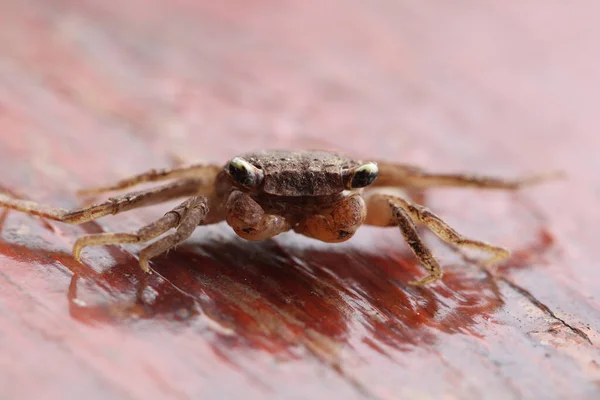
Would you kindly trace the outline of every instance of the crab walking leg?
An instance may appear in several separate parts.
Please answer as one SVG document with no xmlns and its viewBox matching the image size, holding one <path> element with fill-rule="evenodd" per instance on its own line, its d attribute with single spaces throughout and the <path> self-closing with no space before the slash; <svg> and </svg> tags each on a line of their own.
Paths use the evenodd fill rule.
<svg viewBox="0 0 600 400">
<path fill-rule="evenodd" d="M 484 262 L 487 264 L 491 264 L 505 260 L 510 256 L 510 251 L 506 249 L 492 245 L 488 243 L 468 238 L 459 233 L 451 227 L 439 217 L 425 207 L 411 203 L 402 198 L 395 198 L 394 202 L 408 212 L 413 220 L 421 222 L 429 228 L 433 233 L 446 242 L 456 246 L 467 247 L 492 254 L 492 256 Z"/>
<path fill-rule="evenodd" d="M 291 222 L 283 216 L 266 213 L 259 203 L 246 194 L 239 191 L 233 191 L 230 195 L 225 205 L 227 212 L 226 221 L 231 226 L 238 236 L 251 241 L 261 241 L 275 236 L 283 232 L 290 230 L 292 226 Z"/>
<path fill-rule="evenodd" d="M 133 233 L 107 233 L 87 235 L 78 238 L 73 247 L 73 256 L 79 262 L 81 262 L 81 253 L 84 248 L 90 246 L 97 246 L 123 244 L 146 242 L 159 236 L 160 235 L 177 226 L 181 218 L 181 216 L 177 210 L 173 210 L 164 215 L 163 217 L 143 227 Z"/>
<path fill-rule="evenodd" d="M 0 194 L 0 207 L 4 207 L 24 212 L 30 214 L 53 220 L 71 224 L 78 224 L 94 220 L 110 214 L 116 214 L 136 208 L 157 204 L 180 197 L 196 195 L 202 182 L 197 180 L 192 180 L 188 179 L 175 182 L 158 187 L 142 191 L 134 192 L 111 198 L 105 202 L 76 210 L 69 210 L 42 205 L 31 201 L 16 199 Z"/>
<path fill-rule="evenodd" d="M 508 250 L 480 241 L 468 238 L 460 234 L 441 219 L 425 207 L 411 203 L 402 198 L 393 196 L 375 194 L 367 199 L 368 211 L 366 223 L 371 225 L 384 226 L 389 226 L 394 224 L 394 222 L 400 223 L 398 217 L 398 210 L 400 209 L 413 220 L 424 224 L 435 234 L 441 239 L 448 243 L 456 246 L 473 248 L 480 251 L 491 253 L 493 256 L 484 262 L 489 263 L 493 263 L 501 261 L 509 257 L 510 253 Z M 429 269 L 422 258 L 419 256 L 413 246 L 413 250 L 423 263 L 425 267 Z"/>
<path fill-rule="evenodd" d="M 179 178 L 192 178 L 196 180 L 201 181 L 201 185 L 207 187 L 211 187 L 222 167 L 216 165 L 204 164 L 192 164 L 194 165 L 183 166 L 174 168 L 158 169 L 153 169 L 144 173 L 121 180 L 114 184 L 109 186 L 84 189 L 77 192 L 78 195 L 94 195 L 112 191 L 124 190 L 143 183 L 154 182 Z"/>
<path fill-rule="evenodd" d="M 109 245 L 146 242 L 157 237 L 171 229 L 177 227 L 176 232 L 161 239 L 142 250 L 139 259 L 140 267 L 146 272 L 150 272 L 148 263 L 149 259 L 173 247 L 189 237 L 196 227 L 202 223 L 208 212 L 207 199 L 201 195 L 188 199 L 158 220 L 145 226 L 133 233 L 108 233 L 88 235 L 79 238 L 74 245 L 73 255 L 79 262 L 81 253 L 84 247 L 90 246 Z"/>
<path fill-rule="evenodd" d="M 389 186 L 417 188 L 442 187 L 468 187 L 486 189 L 494 189 L 517 190 L 522 188 L 540 183 L 547 180 L 559 178 L 564 175 L 560 172 L 553 172 L 545 174 L 534 175 L 516 179 L 504 179 L 495 177 L 471 175 L 467 174 L 440 174 L 427 172 L 419 168 L 403 164 L 398 164 L 383 162 L 378 163 L 379 173 L 379 177 L 372 186 L 374 187 Z"/>
<path fill-rule="evenodd" d="M 197 226 L 202 224 L 208 213 L 207 199 L 203 196 L 196 196 L 183 203 L 184 211 L 180 218 L 180 221 L 176 231 L 160 239 L 141 250 L 139 257 L 139 263 L 142 269 L 149 273 L 149 260 L 154 257 L 159 255 L 175 247 L 191 236 Z"/>
<path fill-rule="evenodd" d="M 402 207 L 395 202 L 392 196 L 374 195 L 367 199 L 367 217 L 365 223 L 369 225 L 380 226 L 398 226 L 405 240 L 424 268 L 429 271 L 429 275 L 418 281 L 413 281 L 409 282 L 411 285 L 422 286 L 432 283 L 438 280 L 443 276 L 443 272 L 439 264 L 429 249 L 424 243 L 418 233 L 415 223 L 408 212 Z"/>
</svg>

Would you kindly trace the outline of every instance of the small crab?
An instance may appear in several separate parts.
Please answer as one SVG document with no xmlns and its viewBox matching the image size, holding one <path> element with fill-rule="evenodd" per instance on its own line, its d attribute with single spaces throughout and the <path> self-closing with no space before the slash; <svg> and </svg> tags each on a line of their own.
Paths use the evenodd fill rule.
<svg viewBox="0 0 600 400">
<path fill-rule="evenodd" d="M 492 254 L 489 262 L 501 261 L 509 256 L 509 250 L 462 236 L 427 208 L 413 203 L 396 189 L 420 189 L 439 186 L 453 186 L 515 190 L 539 181 L 541 177 L 512 180 L 457 174 L 434 174 L 409 165 L 387 162 L 361 161 L 336 153 L 321 151 L 290 151 L 272 150 L 251 153 L 235 157 L 223 166 L 198 164 L 168 169 L 153 170 L 118 182 L 114 185 L 81 191 L 87 195 L 127 189 L 142 183 L 172 180 L 164 185 L 111 198 L 105 202 L 70 211 L 46 206 L 0 194 L 0 206 L 70 224 L 79 224 L 110 215 L 183 197 L 188 198 L 161 218 L 132 233 L 102 233 L 78 237 L 73 248 L 73 255 L 79 262 L 83 248 L 90 246 L 148 242 L 166 234 L 140 251 L 139 260 L 140 268 L 149 273 L 149 260 L 181 243 L 199 226 L 226 221 L 240 237 L 253 241 L 264 240 L 290 230 L 326 242 L 343 242 L 351 238 L 362 224 L 383 227 L 398 227 L 413 252 L 429 273 L 426 277 L 410 284 L 425 285 L 439 280 L 444 272 L 418 234 L 415 224 L 422 223 L 440 238 L 452 245 L 475 248 Z"/>
</svg>

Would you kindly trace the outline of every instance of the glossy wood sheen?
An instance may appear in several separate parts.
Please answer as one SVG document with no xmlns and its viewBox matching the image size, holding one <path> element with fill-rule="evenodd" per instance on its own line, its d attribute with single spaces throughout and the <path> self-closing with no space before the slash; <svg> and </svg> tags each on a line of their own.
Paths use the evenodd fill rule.
<svg viewBox="0 0 600 400">
<path fill-rule="evenodd" d="M 512 176 L 534 171 L 565 169 L 569 179 L 515 193 L 451 189 L 428 191 L 426 204 L 463 233 L 514 249 L 514 256 L 493 274 L 482 271 L 474 254 L 463 256 L 425 234 L 447 272 L 443 283 L 419 290 L 406 284 L 422 273 L 396 229 L 362 228 L 349 243 L 327 246 L 289 233 L 264 244 L 244 242 L 223 225 L 198 230 L 185 245 L 152 263 L 156 273 L 146 278 L 136 265 L 137 246 L 88 249 L 80 266 L 69 253 L 78 234 L 132 230 L 170 209 L 169 203 L 73 228 L 10 212 L 3 223 L 0 245 L 0 399 L 144 398 L 347 399 L 451 398 L 474 399 L 566 398 L 593 399 L 600 397 L 600 279 L 598 235 L 599 207 L 598 114 L 600 75 L 598 2 L 581 0 L 576 6 L 555 0 L 517 2 L 293 1 L 114 1 L 5 0 L 0 3 L 0 172 L 2 186 L 24 197 L 68 208 L 84 203 L 73 192 L 184 159 L 223 161 L 237 154 L 262 148 L 336 148 L 355 155 L 411 162 L 439 171 L 467 171 Z"/>
</svg>

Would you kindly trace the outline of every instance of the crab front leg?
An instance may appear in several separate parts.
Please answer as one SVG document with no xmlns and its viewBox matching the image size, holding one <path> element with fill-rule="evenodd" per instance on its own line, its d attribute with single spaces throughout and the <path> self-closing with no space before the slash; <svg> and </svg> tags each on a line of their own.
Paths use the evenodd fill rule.
<svg viewBox="0 0 600 400">
<path fill-rule="evenodd" d="M 377 180 L 370 186 L 375 187 L 380 187 L 384 186 L 391 187 L 416 188 L 445 187 L 467 187 L 485 189 L 493 189 L 516 190 L 552 179 L 562 177 L 563 173 L 557 172 L 528 176 L 516 179 L 506 179 L 494 177 L 466 174 L 452 174 L 432 173 L 410 165 L 385 162 L 378 162 L 379 175 Z"/>
<path fill-rule="evenodd" d="M 415 222 L 419 222 L 425 225 L 442 240 L 456 246 L 468 247 L 491 253 L 492 257 L 485 263 L 494 263 L 506 259 L 510 254 L 509 250 L 480 241 L 468 238 L 458 233 L 440 218 L 425 207 L 411 203 L 400 197 L 378 194 L 374 194 L 367 198 L 368 212 L 366 224 L 378 226 L 398 226 L 415 255 L 430 274 L 426 277 L 419 281 L 409 283 L 421 286 L 437 281 L 442 277 L 443 273 L 441 268 L 429 249 L 423 242 L 416 229 Z"/>
<path fill-rule="evenodd" d="M 291 229 L 292 224 L 286 217 L 279 215 L 266 213 L 259 203 L 247 194 L 240 191 L 235 190 L 229 196 L 226 202 L 225 207 L 227 211 L 226 220 L 229 225 L 233 228 L 237 235 L 247 240 L 254 241 L 261 241 L 275 236 Z"/>
<path fill-rule="evenodd" d="M 366 216 L 366 208 L 365 203 L 360 194 L 354 193 L 333 204 L 303 218 L 295 228 L 295 232 L 326 242 L 342 242 L 351 238 L 364 221 Z"/>
</svg>

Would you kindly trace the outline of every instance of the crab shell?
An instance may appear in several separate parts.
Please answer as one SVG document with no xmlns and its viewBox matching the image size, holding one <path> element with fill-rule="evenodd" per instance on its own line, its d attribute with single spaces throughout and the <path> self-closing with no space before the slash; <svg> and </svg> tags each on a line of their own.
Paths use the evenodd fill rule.
<svg viewBox="0 0 600 400">
<path fill-rule="evenodd" d="M 351 170 L 363 163 L 340 154 L 323 151 L 292 151 L 272 150 L 268 151 L 248 153 L 240 156 L 245 160 L 263 172 L 263 177 L 259 190 L 263 193 L 279 196 L 299 197 L 306 196 L 328 196 L 347 190 L 347 185 Z"/>
</svg>

